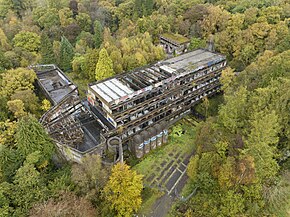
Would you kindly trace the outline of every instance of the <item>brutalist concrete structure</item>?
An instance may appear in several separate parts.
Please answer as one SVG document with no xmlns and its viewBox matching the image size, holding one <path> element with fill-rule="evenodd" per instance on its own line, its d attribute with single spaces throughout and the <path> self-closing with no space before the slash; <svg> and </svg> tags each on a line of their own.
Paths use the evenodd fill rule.
<svg viewBox="0 0 290 217">
<path fill-rule="evenodd" d="M 118 138 L 124 149 L 128 148 L 137 158 L 141 158 L 152 150 L 167 142 L 168 136 L 168 127 L 184 116 L 190 113 L 193 106 L 206 96 L 211 96 L 220 90 L 220 80 L 221 72 L 226 66 L 226 59 L 223 55 L 202 49 L 190 52 L 121 74 L 88 85 L 87 99 L 81 100 L 78 95 L 77 88 L 65 75 L 60 69 L 53 65 L 42 65 L 31 67 L 37 72 L 38 82 L 45 94 L 54 106 L 44 114 L 40 121 L 54 140 L 59 150 L 66 159 L 80 163 L 85 155 L 95 153 L 105 156 L 108 150 L 117 150 L 114 159 L 122 159 L 121 149 L 108 145 L 111 137 Z"/>
<path fill-rule="evenodd" d="M 226 60 L 225 56 L 202 49 L 199 49 L 194 51 L 183 54 L 177 57 L 170 58 L 149 66 L 144 67 L 94 83 L 89 85 L 87 97 L 91 111 L 98 117 L 104 120 L 103 123 L 107 126 L 108 130 L 105 137 L 118 136 L 122 139 L 123 144 L 129 144 L 129 148 L 137 157 L 141 157 L 156 147 L 156 143 L 157 137 L 167 137 L 167 130 L 170 125 L 185 115 L 190 113 L 193 106 L 200 101 L 203 97 L 212 95 L 221 89 L 219 79 L 222 71 L 226 65 Z M 160 125 L 161 121 L 164 124 Z"/>
</svg>

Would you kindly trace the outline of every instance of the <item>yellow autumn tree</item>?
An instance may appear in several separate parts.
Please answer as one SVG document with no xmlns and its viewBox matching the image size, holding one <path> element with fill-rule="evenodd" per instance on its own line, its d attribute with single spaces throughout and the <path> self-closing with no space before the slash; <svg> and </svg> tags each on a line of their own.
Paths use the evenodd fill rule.
<svg viewBox="0 0 290 217">
<path fill-rule="evenodd" d="M 142 181 L 142 175 L 137 175 L 136 171 L 130 170 L 129 166 L 123 163 L 117 163 L 112 169 L 112 173 L 107 184 L 104 189 L 104 197 L 106 201 L 109 206 L 110 211 L 116 216 L 121 217 L 127 217 L 132 216 L 133 213 L 137 212 L 141 205 L 142 200 L 141 198 L 141 194 L 143 186 Z"/>
</svg>

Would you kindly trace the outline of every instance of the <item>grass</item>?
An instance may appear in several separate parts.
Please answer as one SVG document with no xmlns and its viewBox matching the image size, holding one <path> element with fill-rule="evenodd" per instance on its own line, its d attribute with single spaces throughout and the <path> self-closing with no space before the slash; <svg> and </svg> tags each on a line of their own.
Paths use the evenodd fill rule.
<svg viewBox="0 0 290 217">
<path fill-rule="evenodd" d="M 184 155 L 192 153 L 196 146 L 192 143 L 195 136 L 195 127 L 181 120 L 177 124 L 176 126 L 181 126 L 184 133 L 180 136 L 174 135 L 175 130 L 171 128 L 168 144 L 162 146 L 152 151 L 144 158 L 139 162 L 133 159 L 130 160 L 131 163 L 135 164 L 132 168 L 140 174 L 144 174 L 144 183 L 146 187 L 150 183 L 146 183 L 146 179 L 152 175 L 158 177 L 162 170 L 162 163 L 166 162 L 166 164 L 173 160 L 176 153 L 181 153 L 179 154 Z M 150 216 L 152 209 L 153 204 L 161 197 L 164 193 L 154 188 L 145 187 L 144 191 L 142 193 L 142 205 L 138 213 L 141 216 Z"/>
<path fill-rule="evenodd" d="M 141 207 L 138 212 L 138 214 L 148 216 L 150 216 L 151 208 L 152 206 L 155 202 L 158 199 L 162 196 L 163 196 L 164 193 L 157 190 L 158 189 L 145 188 L 142 193 L 142 203 Z"/>
<path fill-rule="evenodd" d="M 169 39 L 173 41 L 175 41 L 181 44 L 184 43 L 191 41 L 187 38 L 179 34 L 168 33 L 164 33 L 163 35 L 162 33 L 162 36 Z"/>
<path fill-rule="evenodd" d="M 182 128 L 185 132 L 184 134 L 179 137 L 170 134 L 169 139 L 169 143 L 164 146 L 152 151 L 139 163 L 133 167 L 137 172 L 146 175 L 152 173 L 153 168 L 154 168 L 161 164 L 164 160 L 168 160 L 171 158 L 170 154 L 180 152 L 181 154 L 190 153 L 195 149 L 195 147 L 193 143 L 193 140 L 195 136 L 195 127 L 192 126 L 186 123 L 185 124 L 182 120 L 177 124 L 181 124 Z"/>
</svg>

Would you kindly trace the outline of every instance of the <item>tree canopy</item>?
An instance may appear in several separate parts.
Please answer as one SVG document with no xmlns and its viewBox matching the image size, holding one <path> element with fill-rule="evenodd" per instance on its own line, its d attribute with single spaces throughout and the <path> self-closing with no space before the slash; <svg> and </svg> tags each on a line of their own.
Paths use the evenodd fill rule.
<svg viewBox="0 0 290 217">
<path fill-rule="evenodd" d="M 96 65 L 96 71 L 95 69 L 96 74 L 95 76 L 96 80 L 101 80 L 110 77 L 114 75 L 113 67 L 113 63 L 108 54 L 106 49 L 104 48 L 100 50 L 98 61 Z"/>
<path fill-rule="evenodd" d="M 107 203 L 111 211 L 117 216 L 131 216 L 135 212 L 136 212 L 141 205 L 142 200 L 141 199 L 141 192 L 143 187 L 142 182 L 142 175 L 137 175 L 135 171 L 130 170 L 129 166 L 125 164 L 121 163 L 117 163 L 112 169 L 112 173 L 107 184 L 104 189 L 104 196 Z"/>
<path fill-rule="evenodd" d="M 290 3 L 286 0 L 154 0 L 11 0 L 0 0 L 0 216 L 45 216 L 57 214 L 64 215 L 107 216 L 126 215 L 135 213 L 140 206 L 141 178 L 125 165 L 115 165 L 110 177 L 110 169 L 102 166 L 100 157 L 96 156 L 86 159 L 82 165 L 55 165 L 50 159 L 56 160 L 53 143 L 37 120 L 51 106 L 35 85 L 36 74 L 26 67 L 37 64 L 57 64 L 78 86 L 83 97 L 88 83 L 106 78 L 139 67 L 156 62 L 167 57 L 164 51 L 159 45 L 159 35 L 166 33 L 178 33 L 190 39 L 190 50 L 206 46 L 206 42 L 214 42 L 215 51 L 226 55 L 228 66 L 222 73 L 222 92 L 217 97 L 205 99 L 196 109 L 207 117 L 206 121 L 197 125 L 195 141 L 187 141 L 197 144 L 196 154 L 191 158 L 187 171 L 190 180 L 187 185 L 188 189 L 197 191 L 192 198 L 174 205 L 172 209 L 173 216 L 286 216 L 289 212 L 289 147 L 290 129 L 289 125 L 290 65 L 290 31 L 289 27 Z M 175 140 L 183 139 L 183 131 L 180 125 L 176 125 L 171 132 Z M 128 189 L 126 183 L 137 186 Z"/>
</svg>

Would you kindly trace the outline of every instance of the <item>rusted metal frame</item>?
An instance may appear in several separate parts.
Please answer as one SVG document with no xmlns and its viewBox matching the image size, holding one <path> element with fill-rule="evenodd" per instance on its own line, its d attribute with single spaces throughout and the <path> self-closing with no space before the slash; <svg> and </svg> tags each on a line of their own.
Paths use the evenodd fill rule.
<svg viewBox="0 0 290 217">
<path fill-rule="evenodd" d="M 176 114 L 181 113 L 183 111 L 185 111 L 190 108 L 194 105 L 198 103 L 201 99 L 199 99 L 199 100 L 186 107 L 180 111 L 181 110 L 178 110 L 169 115 L 164 118 L 161 119 L 154 123 L 155 124 L 160 123 L 162 121 L 166 120 L 170 120 L 170 118 L 176 116 Z M 136 132 L 122 140 L 124 143 L 128 142 L 132 137 L 139 133 L 140 132 Z M 209 94 L 209 96 L 211 96 L 217 92 L 219 90 L 216 90 L 216 91 Z M 146 130 L 150 127 L 152 126 L 150 125 L 146 127 L 141 130 Z M 113 131 L 115 132 L 111 132 L 112 134 L 117 135 L 117 131 Z M 213 89 L 220 86 L 220 84 L 217 85 L 212 88 Z M 144 124 L 145 123 L 141 123 L 140 125 Z M 108 135 L 109 137 L 109 134 Z"/>
<path fill-rule="evenodd" d="M 129 74 L 127 74 L 126 77 L 131 79 L 131 80 L 135 82 L 139 85 L 140 85 L 142 90 L 144 88 L 148 86 L 133 75 L 135 74 L 131 73 Z"/>
<path fill-rule="evenodd" d="M 133 101 L 139 98 L 143 97 L 143 95 L 137 95 L 137 96 L 132 98 L 128 101 L 126 101 L 122 102 L 117 105 L 112 106 L 112 110 L 116 109 L 116 108 L 125 104 L 131 101 Z M 213 71 L 210 73 L 198 78 L 192 81 L 198 81 L 202 79 L 207 76 L 212 76 L 215 72 L 220 71 L 222 71 L 220 70 L 224 68 L 222 68 L 216 71 Z M 182 79 L 186 79 L 191 76 L 193 76 L 195 75 L 191 73 L 189 74 L 184 77 L 182 77 Z M 207 68 L 203 69 L 201 70 L 206 70 Z M 169 92 L 172 90 L 167 91 Z M 118 115 L 117 113 L 116 115 Z"/>
<path fill-rule="evenodd" d="M 160 79 L 154 75 L 150 73 L 150 70 L 149 72 L 148 68 L 144 69 L 143 69 L 145 73 L 143 74 L 146 76 L 152 79 L 153 81 L 154 79 L 154 84 L 159 82 Z"/>
<path fill-rule="evenodd" d="M 172 74 L 168 72 L 167 72 L 164 70 L 160 69 L 160 73 L 161 72 L 167 76 L 168 76 L 168 78 L 172 76 Z"/>
<path fill-rule="evenodd" d="M 134 113 L 132 114 L 132 112 L 124 112 L 121 117 L 120 115 L 117 119 L 115 118 L 113 118 L 117 121 L 116 122 L 124 121 L 123 120 L 129 117 L 131 116 L 129 115 L 133 115 L 137 113 L 138 112 L 143 111 L 141 110 L 145 110 L 145 108 L 139 108 L 138 110 L 134 110 Z M 146 108 L 150 106 L 152 106 L 152 104 L 148 105 L 147 106 L 145 102 L 144 106 L 146 106 Z"/>
<path fill-rule="evenodd" d="M 161 81 L 163 80 L 167 78 L 168 77 L 166 77 L 160 73 L 156 70 L 151 67 L 147 69 L 149 70 L 148 71 L 155 76 L 159 78 L 157 79 Z M 150 71 L 151 70 L 153 71 Z"/>
<path fill-rule="evenodd" d="M 49 123 L 45 123 L 43 124 L 44 126 L 45 127 L 53 125 L 54 123 L 59 121 L 69 116 L 82 107 L 78 108 L 76 108 L 74 107 L 82 102 L 79 102 L 79 103 L 75 105 L 72 107 L 70 108 L 72 109 L 68 109 L 64 112 L 61 112 L 59 116 L 56 117 L 49 121 Z M 61 115 L 62 115 L 62 117 L 58 117 Z"/>
<path fill-rule="evenodd" d="M 84 123 L 80 123 L 82 122 L 77 121 L 73 123 L 71 123 L 75 126 L 71 128 L 67 128 L 67 125 L 65 125 L 63 129 L 66 129 L 63 131 L 62 132 L 74 131 L 73 130 L 83 127 L 81 126 L 86 126 L 84 125 L 89 124 L 94 122 L 97 120 L 91 120 L 91 121 Z M 59 130 L 56 130 L 51 132 L 50 131 L 50 135 L 52 135 L 56 133 L 59 133 Z"/>
<path fill-rule="evenodd" d="M 50 123 L 44 123 L 43 126 L 45 127 L 49 127 L 53 125 L 55 123 L 62 120 L 67 117 L 74 113 L 74 112 L 78 110 L 78 109 L 73 108 L 75 109 L 71 110 L 73 109 L 69 109 L 65 112 L 60 114 L 62 115 L 60 118 L 60 115 L 52 119 L 53 120 L 48 122 Z"/>
<path fill-rule="evenodd" d="M 136 90 L 135 91 L 142 89 L 142 88 L 138 86 L 130 81 L 126 79 L 126 76 L 118 78 L 125 83 L 124 84 L 128 83 L 131 88 L 133 86 L 135 88 L 132 88 Z"/>
<path fill-rule="evenodd" d="M 133 111 L 141 108 L 144 107 L 144 104 L 149 103 L 157 99 L 155 98 L 158 97 L 160 99 L 162 96 L 162 99 L 166 98 L 167 95 L 171 94 L 176 91 L 178 91 L 186 86 L 193 86 L 190 84 L 186 84 L 184 85 L 180 85 L 176 86 L 172 91 L 172 89 L 167 91 L 160 95 L 156 96 L 148 100 L 145 100 L 147 101 L 138 105 L 138 106 L 125 111 L 119 112 L 115 114 L 113 114 L 113 117 L 118 118 L 126 113 L 130 113 L 135 112 Z M 201 83 L 202 82 L 205 82 L 203 81 L 208 80 L 209 77 L 215 77 L 214 73 L 210 73 L 193 81 L 200 81 L 202 79 Z M 187 77 L 184 77 L 184 79 L 187 79 Z M 130 102 L 129 100 L 128 102 Z"/>
<path fill-rule="evenodd" d="M 180 89 L 184 89 L 187 85 L 187 89 L 184 90 L 188 90 L 192 88 L 192 85 L 190 84 L 186 84 L 186 86 L 183 85 L 183 88 L 179 88 L 174 90 L 172 90 L 166 94 L 159 95 L 153 98 L 148 102 L 149 101 L 145 101 L 144 104 L 138 104 L 140 105 L 136 108 L 129 111 L 124 112 L 116 117 L 115 118 L 117 121 L 118 122 L 121 120 L 117 120 L 121 117 L 124 117 L 125 115 L 135 113 L 141 110 L 145 110 L 151 106 L 152 106 L 152 102 L 156 101 L 157 98 L 158 100 L 158 102 L 163 100 L 167 98 L 169 97 L 167 96 L 177 93 L 181 92 L 180 91 Z M 205 82 L 207 81 L 212 78 L 208 78 Z M 147 104 L 147 105 L 145 108 L 144 106 Z"/>
<path fill-rule="evenodd" d="M 213 71 L 210 73 L 198 78 L 192 81 L 196 82 L 200 82 L 199 81 L 211 76 L 212 77 L 217 75 L 215 74 L 220 74 L 220 73 L 224 67 L 221 68 L 216 71 Z M 139 98 L 143 97 L 143 94 L 132 98 L 128 101 L 121 102 L 120 104 L 113 106 L 112 110 L 116 109 L 118 107 L 125 105 L 125 104 L 131 102 L 129 101 L 133 101 Z M 186 76 L 181 78 L 183 79 L 187 79 L 187 78 L 195 75 L 191 73 Z M 123 111 L 113 114 L 113 116 L 122 115 L 122 113 L 125 111 Z M 168 90 L 168 91 L 164 93 L 161 95 L 160 96 L 167 94 L 167 93 L 172 91 L 173 90 Z M 208 69 L 206 68 L 204 69 L 202 70 L 204 70 Z M 132 110 L 135 108 L 130 109 Z M 178 84 L 177 88 L 179 86 Z M 216 73 L 217 72 L 219 73 Z"/>
<path fill-rule="evenodd" d="M 145 85 L 146 83 L 146 86 L 149 86 L 153 84 L 150 82 L 144 78 L 143 79 L 143 74 L 139 72 L 138 73 L 136 72 L 134 73 L 133 73 L 135 77 L 136 77 L 141 80 Z"/>
<path fill-rule="evenodd" d="M 137 119 L 122 126 L 124 128 L 125 128 L 130 125 L 135 125 L 135 123 L 144 119 L 149 119 L 147 118 L 153 114 L 150 114 L 150 113 L 145 115 L 140 119 L 137 118 Z M 188 98 L 194 95 L 195 96 L 199 94 L 205 92 L 203 91 L 199 89 L 199 90 L 196 91 L 198 92 L 193 92 L 193 93 L 189 95 L 191 96 L 181 96 L 183 97 L 179 100 L 182 101 L 182 99 Z M 165 104 L 165 105 L 157 109 L 164 109 L 164 108 L 172 106 L 172 104 L 176 104 L 181 102 L 177 101 L 179 102 L 174 101 L 173 102 L 169 104 Z M 214 86 L 214 83 L 218 83 L 219 85 L 219 81 L 216 81 L 212 83 L 207 85 L 206 87 L 209 86 Z M 159 111 L 154 111 L 154 113 L 158 112 Z"/>
<path fill-rule="evenodd" d="M 147 75 L 152 77 L 153 76 L 156 81 L 156 78 L 158 82 L 162 81 L 163 79 L 162 78 L 157 76 L 157 75 L 152 72 L 154 70 L 150 71 L 151 68 L 145 68 L 147 69 L 143 69 L 147 72 Z"/>
<path fill-rule="evenodd" d="M 198 103 L 202 98 L 196 101 L 197 102 L 192 103 L 189 105 L 185 107 L 181 110 L 178 110 L 169 115 L 164 118 L 161 119 L 156 122 L 153 123 L 156 124 L 164 120 L 168 120 L 172 117 L 177 115 L 175 114 L 182 113 L 184 111 L 188 110 L 190 108 L 194 105 Z M 135 132 L 137 133 L 134 133 L 123 140 L 123 142 L 128 142 L 130 138 L 131 138 L 140 132 Z M 142 129 L 143 130 L 141 131 L 146 130 L 150 127 L 152 126 L 150 125 Z M 210 96 L 216 93 L 219 90 L 216 90 L 216 91 L 208 95 L 210 95 Z M 168 112 L 170 110 L 166 110 L 166 111 L 160 114 L 161 115 Z M 221 85 L 217 85 L 210 89 L 213 89 Z M 145 123 L 145 122 L 138 124 L 138 126 L 139 126 Z M 118 132 L 116 131 L 117 132 L 112 132 L 114 133 Z"/>
<path fill-rule="evenodd" d="M 163 73 L 161 70 L 159 71 L 156 69 L 155 68 L 154 66 L 149 68 L 151 69 L 155 72 L 159 74 L 165 78 L 166 79 L 170 77 L 171 77 L 171 75 L 169 76 Z"/>
<path fill-rule="evenodd" d="M 153 80 L 152 84 L 153 83 L 154 84 L 158 82 L 158 80 L 154 79 L 156 78 L 151 77 L 146 73 L 148 72 L 143 69 L 142 73 L 142 77 L 143 76 L 151 80 Z"/>
<path fill-rule="evenodd" d="M 136 110 L 129 112 L 122 113 L 124 114 L 122 115 L 117 118 L 115 118 L 116 122 L 119 122 L 123 120 L 129 116 L 132 116 L 140 112 L 141 111 L 148 109 L 148 108 L 157 104 L 161 101 L 160 100 L 158 101 L 153 102 L 155 101 L 151 102 L 153 103 L 148 104 L 148 102 L 145 103 L 141 105 L 144 105 Z M 120 119 L 121 118 L 123 119 Z"/>
</svg>

